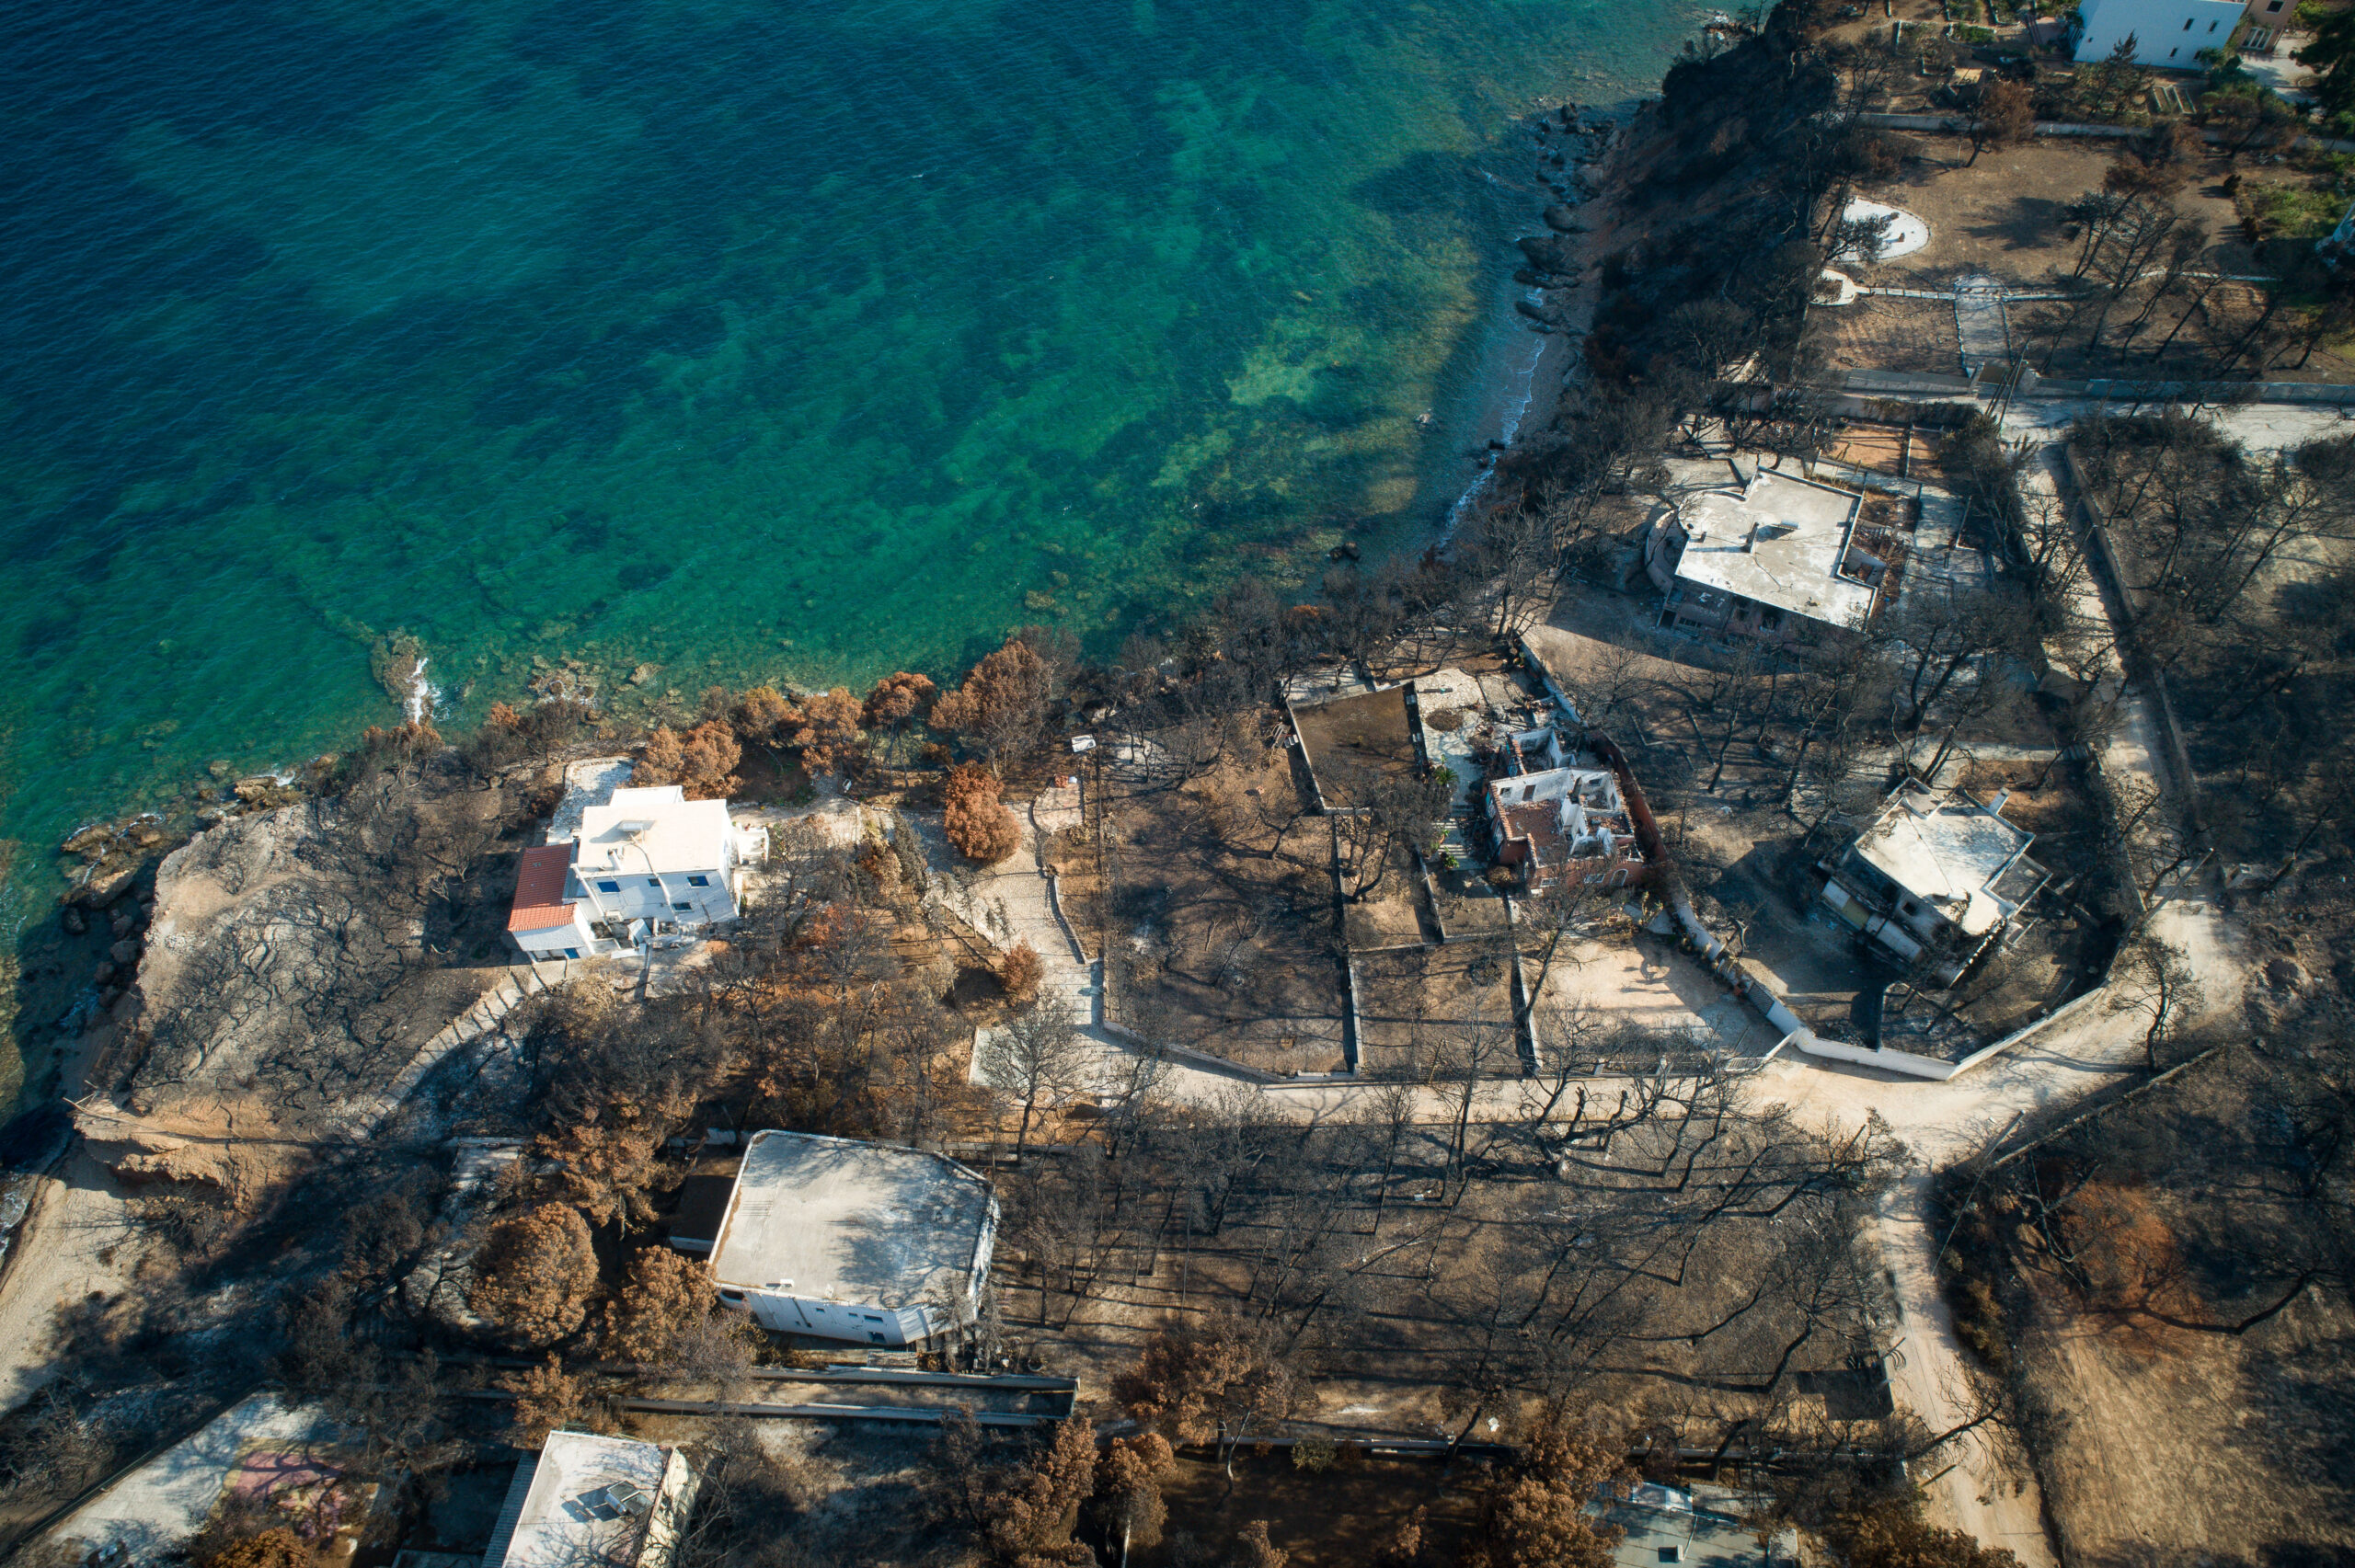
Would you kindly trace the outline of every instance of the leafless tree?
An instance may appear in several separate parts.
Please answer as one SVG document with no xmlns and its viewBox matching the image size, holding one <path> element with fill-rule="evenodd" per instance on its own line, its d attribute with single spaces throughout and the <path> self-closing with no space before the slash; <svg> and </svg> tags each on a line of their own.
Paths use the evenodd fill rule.
<svg viewBox="0 0 2355 1568">
<path fill-rule="evenodd" d="M 1067 1009 L 1056 1001 L 1045 1001 L 989 1030 L 976 1045 L 978 1075 L 1021 1112 L 1015 1157 L 1018 1162 L 1025 1152 L 1028 1134 L 1039 1110 L 1054 1106 L 1086 1088 L 1088 1065 L 1094 1054 Z"/>
<path fill-rule="evenodd" d="M 1403 769 L 1381 771 L 1369 767 L 1332 764 L 1325 772 L 1338 783 L 1338 794 L 1349 804 L 1329 813 L 1347 898 L 1353 902 L 1367 900 L 1384 885 L 1395 861 L 1407 849 L 1425 850 L 1436 841 L 1453 798 L 1452 777 L 1443 767 L 1423 772 Z"/>
<path fill-rule="evenodd" d="M 2179 1034 L 2204 1004 L 2204 987 L 2186 951 L 2145 928 L 2125 945 L 2112 965 L 2110 1006 L 2114 1011 L 2143 1013 L 2149 1019 L 2143 1041 L 2147 1070 L 2158 1072 L 2161 1047 Z"/>
</svg>

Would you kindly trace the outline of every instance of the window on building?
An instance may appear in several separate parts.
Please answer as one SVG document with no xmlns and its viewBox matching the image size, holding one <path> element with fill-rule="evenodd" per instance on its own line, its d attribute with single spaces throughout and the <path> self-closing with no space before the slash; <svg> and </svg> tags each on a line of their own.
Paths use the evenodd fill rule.
<svg viewBox="0 0 2355 1568">
<path fill-rule="evenodd" d="M 647 886 L 658 888 L 661 887 L 661 883 L 659 877 L 649 876 L 647 880 Z"/>
<path fill-rule="evenodd" d="M 618 893 L 621 889 L 619 881 L 608 880 L 601 880 L 597 885 L 600 890 L 608 893 Z"/>
<path fill-rule="evenodd" d="M 870 1330 L 867 1334 L 870 1342 L 877 1345 L 882 1345 L 886 1343 L 886 1336 L 881 1333 Z"/>
<path fill-rule="evenodd" d="M 674 910 L 684 911 L 690 911 L 695 908 L 691 902 L 680 901 L 672 903 Z"/>
<path fill-rule="evenodd" d="M 695 887 L 706 887 L 709 886 L 709 881 L 707 876 L 698 874 L 689 876 L 687 879 L 688 885 Z"/>
<path fill-rule="evenodd" d="M 2195 18 L 2187 18 L 2183 30 L 2189 30 L 2193 28 Z"/>
<path fill-rule="evenodd" d="M 580 950 L 576 948 L 567 948 L 562 951 L 567 959 L 577 959 L 580 957 Z"/>
<path fill-rule="evenodd" d="M 2209 30 L 2211 34 L 2218 29 L 2219 23 L 2212 20 Z"/>
</svg>

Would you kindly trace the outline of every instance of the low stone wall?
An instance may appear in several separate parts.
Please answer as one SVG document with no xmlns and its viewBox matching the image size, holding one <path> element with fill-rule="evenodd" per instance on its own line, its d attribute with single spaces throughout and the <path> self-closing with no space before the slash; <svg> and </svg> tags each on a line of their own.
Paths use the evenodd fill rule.
<svg viewBox="0 0 2355 1568">
<path fill-rule="evenodd" d="M 1960 116 L 1882 112 L 1859 112 L 1854 117 L 1856 123 L 1869 128 L 1913 131 L 1960 135 L 1968 132 L 1967 121 Z M 2035 136 L 2067 139 L 2120 140 L 2144 134 L 2142 128 L 2083 122 L 2036 121 L 2032 130 Z M 2355 141 L 2301 135 L 2293 144 L 2338 152 L 2355 152 Z M 2233 139 L 2224 132 L 2202 129 L 2200 132 L 2207 141 L 2222 144 Z"/>
<path fill-rule="evenodd" d="M 2072 444 L 2062 446 L 2062 469 L 2073 495 L 2062 498 L 2083 509 L 2096 567 L 2105 574 L 2129 627 L 2141 619 L 2133 589 L 2125 571 L 2124 557 L 2102 509 L 2085 485 Z M 2152 695 L 2157 714 L 2166 765 L 2176 776 L 2179 803 L 2188 822 L 2197 830 L 2200 817 L 2196 776 L 2163 672 L 2136 658 L 2145 668 L 2131 672 Z"/>
</svg>

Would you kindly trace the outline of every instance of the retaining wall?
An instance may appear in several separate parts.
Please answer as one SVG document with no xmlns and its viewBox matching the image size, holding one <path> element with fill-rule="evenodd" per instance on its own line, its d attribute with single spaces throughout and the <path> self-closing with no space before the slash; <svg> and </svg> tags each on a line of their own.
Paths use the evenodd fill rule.
<svg viewBox="0 0 2355 1568">
<path fill-rule="evenodd" d="M 2106 574 L 2128 627 L 2140 620 L 2133 591 L 2123 568 L 2123 558 L 2103 510 L 2084 482 L 2072 444 L 2062 446 L 2062 468 L 2073 495 L 2062 498 L 2083 509 L 2097 567 Z M 2166 767 L 2175 774 L 2179 802 L 2188 822 L 2196 830 L 2199 826 L 2197 779 L 2163 671 L 2153 667 L 2129 646 L 2129 651 L 2141 669 L 2133 672 L 2154 698 Z"/>
</svg>

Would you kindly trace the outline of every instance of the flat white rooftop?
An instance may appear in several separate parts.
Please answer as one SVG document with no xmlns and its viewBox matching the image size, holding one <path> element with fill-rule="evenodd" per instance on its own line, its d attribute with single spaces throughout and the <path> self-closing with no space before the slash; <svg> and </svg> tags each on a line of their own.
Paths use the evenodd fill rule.
<svg viewBox="0 0 2355 1568">
<path fill-rule="evenodd" d="M 975 1255 L 993 1222 L 990 1187 L 977 1173 L 942 1156 L 905 1148 L 783 1131 L 755 1133 L 748 1144 L 711 1262 L 718 1284 L 893 1309 L 917 1307 L 950 1294 L 961 1299 L 971 1289 Z"/>
<path fill-rule="evenodd" d="M 1673 574 L 1691 585 L 1716 589 L 1832 625 L 1851 629 L 1864 626 L 1874 602 L 1872 587 L 1840 575 L 1850 518 L 1861 498 L 1855 494 L 1775 473 L 1759 472 L 1742 492 L 1714 490 L 1688 498 L 1678 507 L 1677 519 L 1687 538 Z"/>
<path fill-rule="evenodd" d="M 1936 904 L 1954 925 L 1969 935 L 1982 935 L 2012 913 L 2042 879 L 2040 870 L 2032 881 L 2003 876 L 2024 853 L 2034 835 L 1981 804 L 1959 794 L 1941 799 L 1915 787 L 1907 787 L 1856 842 L 1855 852 L 1909 894 Z"/>
<path fill-rule="evenodd" d="M 660 1508 L 674 1451 L 659 1444 L 561 1430 L 550 1433 L 531 1469 L 528 1488 L 503 1551 L 495 1558 L 486 1553 L 486 1568 L 580 1568 L 583 1564 L 626 1568 L 647 1557 L 661 1556 L 665 1542 L 649 1538 L 667 1534 L 677 1528 L 667 1508 Z"/>
<path fill-rule="evenodd" d="M 678 784 L 656 787 L 615 788 L 605 803 L 588 807 L 582 813 L 574 873 L 584 879 L 609 870 L 625 876 L 679 871 L 716 871 L 726 867 L 732 826 L 726 800 L 688 801 Z"/>
</svg>

